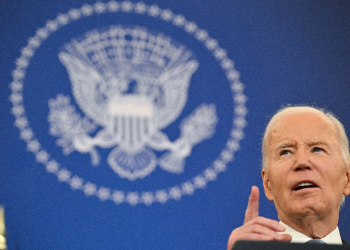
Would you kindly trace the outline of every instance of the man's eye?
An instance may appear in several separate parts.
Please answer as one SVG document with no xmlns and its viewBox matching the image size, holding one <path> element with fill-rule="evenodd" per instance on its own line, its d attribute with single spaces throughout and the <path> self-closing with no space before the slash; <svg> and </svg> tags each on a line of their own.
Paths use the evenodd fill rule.
<svg viewBox="0 0 350 250">
<path fill-rule="evenodd" d="M 316 147 L 312 149 L 312 152 L 319 152 L 323 151 L 323 149 L 318 147 Z"/>
<path fill-rule="evenodd" d="M 280 153 L 280 155 L 286 155 L 290 153 L 290 151 L 288 150 L 282 150 Z"/>
</svg>

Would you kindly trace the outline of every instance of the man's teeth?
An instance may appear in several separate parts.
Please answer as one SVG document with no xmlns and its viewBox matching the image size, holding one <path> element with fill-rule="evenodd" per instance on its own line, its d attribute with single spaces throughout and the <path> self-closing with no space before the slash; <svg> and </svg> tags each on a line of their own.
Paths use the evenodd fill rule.
<svg viewBox="0 0 350 250">
<path fill-rule="evenodd" d="M 293 190 L 297 190 L 296 191 L 304 188 L 317 187 L 316 185 L 310 182 L 301 182 L 303 183 L 299 183 L 298 186 Z"/>
<path fill-rule="evenodd" d="M 313 186 L 315 185 L 309 182 L 302 182 L 304 183 L 300 183 L 297 187 L 299 188 L 300 187 Z"/>
</svg>

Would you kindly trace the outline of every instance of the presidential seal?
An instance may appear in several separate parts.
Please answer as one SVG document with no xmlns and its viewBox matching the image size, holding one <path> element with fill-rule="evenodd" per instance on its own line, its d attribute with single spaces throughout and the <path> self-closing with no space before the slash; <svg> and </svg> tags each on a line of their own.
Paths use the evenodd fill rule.
<svg viewBox="0 0 350 250">
<path fill-rule="evenodd" d="M 34 153 L 36 161 L 45 166 L 47 171 L 57 176 L 58 180 L 68 184 L 74 190 L 82 190 L 86 196 L 96 195 L 102 200 L 111 200 L 118 204 L 125 202 L 134 205 L 141 203 L 149 205 L 155 202 L 165 203 L 170 199 L 178 200 L 184 195 L 191 195 L 197 188 L 204 188 L 209 181 L 216 180 L 219 173 L 225 171 L 227 163 L 232 161 L 234 153 L 239 149 L 239 141 L 244 137 L 243 130 L 246 124 L 245 117 L 247 112 L 245 105 L 246 100 L 238 72 L 234 69 L 233 64 L 216 40 L 210 37 L 207 31 L 201 29 L 193 22 L 189 22 L 181 15 L 177 15 L 168 10 L 164 10 L 155 5 L 149 6 L 143 3 L 119 2 L 112 1 L 107 3 L 98 2 L 93 5 L 84 5 L 79 9 L 74 9 L 51 20 L 32 37 L 22 52 L 13 75 L 11 99 L 17 126 L 20 130 L 22 139 L 26 141 L 29 150 Z M 216 135 L 220 125 L 220 109 L 226 105 L 218 104 L 211 97 L 202 99 L 192 94 L 190 86 L 201 80 L 196 74 L 201 70 L 202 58 L 196 54 L 196 48 L 183 42 L 178 38 L 157 29 L 158 26 L 152 24 L 152 20 L 159 20 L 190 37 L 206 50 L 219 67 L 226 81 L 226 87 L 232 92 L 228 99 L 233 103 L 230 107 L 232 120 L 224 142 L 216 144 L 221 146 L 221 150 L 208 166 L 196 173 L 181 179 L 185 174 L 194 151 L 207 141 L 218 141 Z M 39 139 L 30 123 L 30 111 L 25 106 L 23 89 L 31 79 L 28 64 L 39 58 L 44 42 L 48 43 L 51 37 L 65 29 L 74 28 L 75 21 L 93 17 L 102 18 L 108 14 L 117 15 L 121 13 L 150 19 L 150 24 L 122 21 L 120 23 L 87 28 L 76 28 L 76 36 L 68 37 L 69 32 L 61 36 L 52 54 L 42 61 L 55 62 L 60 72 L 60 78 L 51 78 L 53 82 L 58 81 L 47 94 L 46 111 L 32 114 L 46 118 L 48 138 Z M 163 171 L 169 179 L 159 184 L 161 188 L 152 190 L 152 186 L 141 183 L 152 179 L 156 171 Z M 61 149 L 62 156 L 53 157 L 45 145 L 53 145 Z M 108 178 L 98 177 L 98 171 L 111 172 L 114 176 L 108 174 Z M 133 189 L 122 187 L 126 182 L 134 183 Z M 84 168 L 80 167 L 73 158 L 83 162 Z M 204 154 L 198 149 L 197 155 Z M 106 182 L 109 177 L 112 184 Z"/>
</svg>

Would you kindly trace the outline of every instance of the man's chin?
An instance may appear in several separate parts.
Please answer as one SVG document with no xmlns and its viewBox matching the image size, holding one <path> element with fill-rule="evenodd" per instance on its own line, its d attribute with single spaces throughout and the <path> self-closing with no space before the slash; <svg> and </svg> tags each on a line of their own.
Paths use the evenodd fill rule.
<svg viewBox="0 0 350 250">
<path fill-rule="evenodd" d="M 308 216 L 320 216 L 328 210 L 323 204 L 320 200 L 312 199 L 302 199 L 304 200 L 293 202 L 295 203 L 290 203 L 290 215 L 294 218 L 304 218 Z"/>
<path fill-rule="evenodd" d="M 291 192 L 291 196 L 289 197 L 288 202 L 291 202 L 297 204 L 301 204 L 302 206 L 309 205 L 314 203 L 318 204 L 323 198 L 324 194 L 322 193 L 320 188 L 316 187 L 312 188 L 308 188 L 299 190 L 294 190 Z"/>
<path fill-rule="evenodd" d="M 325 207 L 321 205 L 323 204 L 321 200 L 314 197 L 307 197 L 309 198 L 297 199 L 291 199 L 284 205 L 279 206 L 275 203 L 277 211 L 279 211 L 287 215 L 288 217 L 291 216 L 291 218 L 300 218 L 311 215 L 320 213 L 321 212 L 325 210 Z"/>
</svg>

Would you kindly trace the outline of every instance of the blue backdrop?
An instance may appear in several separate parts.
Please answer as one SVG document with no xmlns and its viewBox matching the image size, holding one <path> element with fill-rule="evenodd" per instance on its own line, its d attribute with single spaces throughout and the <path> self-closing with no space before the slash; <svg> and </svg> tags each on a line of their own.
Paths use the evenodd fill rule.
<svg viewBox="0 0 350 250">
<path fill-rule="evenodd" d="M 275 111 L 285 104 L 310 104 L 331 110 L 344 124 L 346 130 L 350 131 L 349 97 L 350 93 L 350 1 L 274 1 L 152 0 L 116 2 L 81 0 L 36 1 L 1 1 L 0 6 L 0 99 L 1 103 L 0 201 L 5 207 L 8 249 L 225 249 L 229 233 L 242 223 L 251 185 L 258 185 L 262 192 L 260 147 L 265 124 Z M 350 241 L 350 204 L 342 208 L 339 226 L 342 237 Z M 278 219 L 273 205 L 262 194 L 260 206 L 260 215 Z"/>
</svg>

